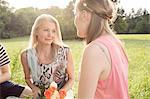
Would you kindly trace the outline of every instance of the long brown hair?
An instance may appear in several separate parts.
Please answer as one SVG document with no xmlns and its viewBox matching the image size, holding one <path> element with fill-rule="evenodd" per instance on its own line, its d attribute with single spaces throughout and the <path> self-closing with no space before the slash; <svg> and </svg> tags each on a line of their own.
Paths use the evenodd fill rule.
<svg viewBox="0 0 150 99">
<path fill-rule="evenodd" d="M 87 44 L 88 44 L 92 41 L 99 37 L 102 33 L 104 31 L 105 31 L 109 34 L 113 35 L 113 33 L 111 29 L 110 28 L 109 24 L 109 20 L 112 19 L 114 10 L 114 6 L 112 2 L 109 0 L 79 0 L 81 1 L 77 1 L 76 7 L 80 10 L 79 11 L 85 10 L 92 13 L 91 23 L 90 21 L 90 23 L 87 31 L 88 31 L 85 39 L 86 39 Z"/>
</svg>

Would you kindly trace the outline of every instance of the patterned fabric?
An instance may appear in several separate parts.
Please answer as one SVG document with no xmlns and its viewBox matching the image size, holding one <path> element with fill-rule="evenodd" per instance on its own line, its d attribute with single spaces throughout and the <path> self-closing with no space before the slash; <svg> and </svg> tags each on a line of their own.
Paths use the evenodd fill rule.
<svg viewBox="0 0 150 99">
<path fill-rule="evenodd" d="M 9 57 L 8 56 L 4 47 L 0 44 L 0 67 L 10 63 Z"/>
<path fill-rule="evenodd" d="M 69 50 L 69 48 L 65 47 L 59 47 L 57 53 L 57 54 L 54 59 L 50 64 L 39 64 L 38 58 L 36 52 L 35 48 L 29 49 L 27 51 L 27 57 L 28 63 L 32 77 L 34 84 L 42 89 L 46 89 L 49 88 L 50 83 L 53 81 L 55 81 L 58 85 L 65 79 L 66 75 L 66 71 L 67 59 L 66 60 L 67 53 Z M 59 78 L 58 75 L 58 74 L 60 74 Z"/>
</svg>

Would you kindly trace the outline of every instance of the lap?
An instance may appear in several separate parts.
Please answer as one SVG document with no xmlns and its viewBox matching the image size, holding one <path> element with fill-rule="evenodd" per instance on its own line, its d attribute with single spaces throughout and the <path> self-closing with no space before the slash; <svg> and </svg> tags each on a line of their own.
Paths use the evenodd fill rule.
<svg viewBox="0 0 150 99">
<path fill-rule="evenodd" d="M 9 96 L 13 96 L 18 97 L 20 96 L 25 87 L 21 86 L 17 84 L 15 84 L 9 81 L 7 81 L 5 82 L 0 84 L 0 98 L 5 98 Z"/>
</svg>

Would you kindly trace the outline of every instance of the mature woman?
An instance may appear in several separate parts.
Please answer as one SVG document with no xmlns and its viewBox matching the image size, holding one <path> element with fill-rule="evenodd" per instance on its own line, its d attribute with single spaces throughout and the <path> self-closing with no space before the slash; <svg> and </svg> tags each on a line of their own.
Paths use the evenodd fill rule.
<svg viewBox="0 0 150 99">
<path fill-rule="evenodd" d="M 32 28 L 31 34 L 31 38 L 29 44 L 29 48 L 26 50 L 22 52 L 21 57 L 22 63 L 24 70 L 25 78 L 27 83 L 32 90 L 35 98 L 39 96 L 43 96 L 44 91 L 49 88 L 49 87 L 52 82 L 56 82 L 58 86 L 58 91 L 64 90 L 67 92 L 67 96 L 65 97 L 69 97 L 69 99 L 73 98 L 72 88 L 74 81 L 74 71 L 73 62 L 71 54 L 70 49 L 67 45 L 64 44 L 62 40 L 61 35 L 59 24 L 58 22 L 53 16 L 45 14 L 42 14 L 36 19 Z"/>
</svg>

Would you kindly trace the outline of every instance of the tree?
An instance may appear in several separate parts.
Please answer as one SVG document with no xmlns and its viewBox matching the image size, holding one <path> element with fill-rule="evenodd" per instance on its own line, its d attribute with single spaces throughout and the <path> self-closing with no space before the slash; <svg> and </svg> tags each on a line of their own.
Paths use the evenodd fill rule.
<svg viewBox="0 0 150 99">
<path fill-rule="evenodd" d="M 150 27 L 149 29 L 150 25 L 150 16 L 147 10 L 145 8 L 144 10 L 140 8 L 136 13 L 132 8 L 132 11 L 127 18 L 128 28 L 128 32 L 131 33 L 150 33 Z"/>
<path fill-rule="evenodd" d="M 38 15 L 37 13 L 38 9 L 35 9 L 31 7 L 27 8 L 22 8 L 17 10 L 11 15 L 10 22 L 6 24 L 6 28 L 5 31 L 6 29 L 5 33 L 9 33 L 9 36 L 12 37 L 16 37 L 20 36 L 29 35 L 31 31 L 31 28 L 35 19 Z"/>
<path fill-rule="evenodd" d="M 117 13 L 118 15 L 116 21 L 114 23 L 114 30 L 118 32 L 116 33 L 124 33 L 128 30 L 127 29 L 128 24 L 127 24 L 125 16 L 126 16 L 125 12 L 123 8 L 119 8 L 121 9 L 118 9 Z"/>
<path fill-rule="evenodd" d="M 9 37 L 9 33 L 6 33 L 4 32 L 6 27 L 6 24 L 10 22 L 11 10 L 8 6 L 9 5 L 8 2 L 7 2 L 4 0 L 0 0 L 0 38 L 8 38 Z"/>
<path fill-rule="evenodd" d="M 61 24 L 63 36 L 64 39 L 72 39 L 77 38 L 76 33 L 76 29 L 74 23 L 74 16 L 73 12 L 74 6 L 73 5 L 73 1 L 70 1 L 68 5 L 64 10 L 63 17 L 63 22 L 61 22 Z"/>
<path fill-rule="evenodd" d="M 140 12 L 138 10 L 137 14 L 138 12 L 138 16 L 139 14 L 140 13 L 140 16 L 137 17 L 138 20 L 136 25 L 135 28 L 135 32 L 138 33 L 150 33 L 150 27 L 149 29 L 150 25 L 150 15 L 149 15 L 147 10 L 146 9 L 142 11 L 140 9 Z"/>
</svg>

